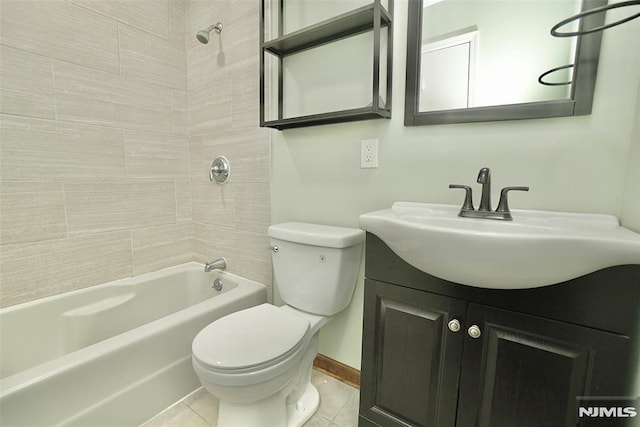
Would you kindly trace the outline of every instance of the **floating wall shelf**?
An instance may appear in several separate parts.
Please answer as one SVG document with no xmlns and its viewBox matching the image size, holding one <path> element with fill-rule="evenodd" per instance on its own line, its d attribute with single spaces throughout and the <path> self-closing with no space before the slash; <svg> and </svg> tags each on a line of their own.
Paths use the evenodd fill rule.
<svg viewBox="0 0 640 427">
<path fill-rule="evenodd" d="M 272 17 L 267 17 L 265 11 L 265 0 L 261 1 L 261 28 L 260 95 L 260 126 L 283 129 L 379 118 L 391 118 L 392 26 L 393 0 L 388 0 L 388 11 L 383 7 L 380 0 L 376 0 L 372 3 L 285 35 L 282 34 L 282 17 L 284 10 L 284 0 L 279 0 L 278 37 L 265 42 L 265 23 Z M 284 118 L 284 91 L 286 90 L 284 80 L 283 59 L 294 54 L 364 33 L 369 31 L 373 31 L 373 58 L 372 62 L 373 84 L 371 92 L 371 100 L 367 107 L 342 109 L 328 112 Z M 267 90 L 266 63 L 267 54 L 273 55 L 277 62 L 277 85 L 275 90 Z M 272 96 L 277 96 L 277 118 L 266 118 L 266 105 L 270 104 L 266 99 L 267 92 Z M 386 69 L 381 71 L 381 28 L 387 28 L 386 37 Z M 385 87 L 381 87 L 381 72 L 386 73 Z M 380 105 L 380 99 L 384 99 L 384 105 Z"/>
<path fill-rule="evenodd" d="M 273 40 L 263 44 L 264 49 L 276 55 L 285 56 L 307 49 L 313 48 L 317 46 L 344 38 L 359 34 L 363 32 L 373 30 L 374 26 L 374 5 L 371 4 L 328 20 L 319 23 Z M 391 23 L 391 19 L 385 10 L 381 10 L 382 26 L 387 26 Z"/>
<path fill-rule="evenodd" d="M 312 115 L 294 117 L 266 122 L 265 127 L 271 127 L 280 130 L 291 128 L 305 127 L 312 126 L 353 121 L 365 120 L 379 118 L 391 118 L 390 111 L 384 110 L 377 112 L 373 112 L 371 108 L 361 108 L 359 109 L 351 109 Z"/>
</svg>

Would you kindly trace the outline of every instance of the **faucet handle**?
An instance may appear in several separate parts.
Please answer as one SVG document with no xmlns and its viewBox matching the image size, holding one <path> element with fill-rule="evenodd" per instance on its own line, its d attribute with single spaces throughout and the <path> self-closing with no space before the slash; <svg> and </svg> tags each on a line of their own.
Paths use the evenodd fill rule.
<svg viewBox="0 0 640 427">
<path fill-rule="evenodd" d="M 474 210 L 473 202 L 472 197 L 472 188 L 466 185 L 450 184 L 449 187 L 450 189 L 457 188 L 464 189 L 465 191 L 465 198 L 463 203 L 462 210 Z"/>
<path fill-rule="evenodd" d="M 499 202 L 495 212 L 506 213 L 510 218 L 510 212 L 508 204 L 508 191 L 529 191 L 529 186 L 512 186 L 510 187 L 506 187 L 501 190 Z"/>
</svg>

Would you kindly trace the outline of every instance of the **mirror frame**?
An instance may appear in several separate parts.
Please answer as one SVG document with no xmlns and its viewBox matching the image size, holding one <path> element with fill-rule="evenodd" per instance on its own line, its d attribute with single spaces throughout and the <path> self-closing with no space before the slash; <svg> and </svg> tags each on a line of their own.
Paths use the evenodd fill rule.
<svg viewBox="0 0 640 427">
<path fill-rule="evenodd" d="M 544 118 L 586 115 L 591 113 L 595 87 L 602 35 L 602 31 L 578 36 L 573 71 L 571 94 L 570 98 L 546 101 L 445 110 L 427 111 L 418 111 L 420 71 L 422 16 L 422 0 L 409 0 L 408 10 L 405 102 L 405 126 L 431 125 L 476 122 Z M 603 25 L 605 17 L 604 13 L 593 14 L 580 20 L 580 31 L 584 28 L 594 28 Z M 582 0 L 581 12 L 608 4 L 606 0 Z"/>
</svg>

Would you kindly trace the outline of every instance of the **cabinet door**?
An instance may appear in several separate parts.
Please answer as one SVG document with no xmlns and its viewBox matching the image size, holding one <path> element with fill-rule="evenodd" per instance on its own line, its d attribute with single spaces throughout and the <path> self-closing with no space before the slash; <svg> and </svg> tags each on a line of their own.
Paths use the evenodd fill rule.
<svg viewBox="0 0 640 427">
<path fill-rule="evenodd" d="M 455 426 L 455 421 L 458 383 L 464 334 L 462 330 L 455 332 L 449 329 L 448 322 L 457 319 L 463 326 L 466 303 L 460 300 L 366 279 L 365 286 L 363 351 L 361 379 L 361 398 L 360 407 L 361 425 L 368 425 L 372 422 L 380 426 L 411 425 L 434 427 Z"/>
<path fill-rule="evenodd" d="M 468 334 L 464 345 L 463 366 L 461 373 L 457 427 L 538 427 L 543 426 L 566 427 L 578 425 L 577 406 L 577 396 L 625 396 L 625 382 L 630 377 L 623 366 L 629 366 L 629 341 L 627 337 L 569 324 L 469 303 L 466 328 L 473 324 L 478 325 L 482 335 L 474 340 Z M 588 420 L 584 418 L 579 425 L 589 425 Z"/>
</svg>

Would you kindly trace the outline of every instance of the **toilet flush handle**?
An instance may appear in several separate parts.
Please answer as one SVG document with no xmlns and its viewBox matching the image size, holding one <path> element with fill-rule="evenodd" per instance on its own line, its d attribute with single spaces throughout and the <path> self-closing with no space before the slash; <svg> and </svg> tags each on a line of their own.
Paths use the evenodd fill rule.
<svg viewBox="0 0 640 427">
<path fill-rule="evenodd" d="M 267 247 L 275 253 L 278 253 L 279 251 L 279 249 L 277 245 L 272 245 Z"/>
</svg>

